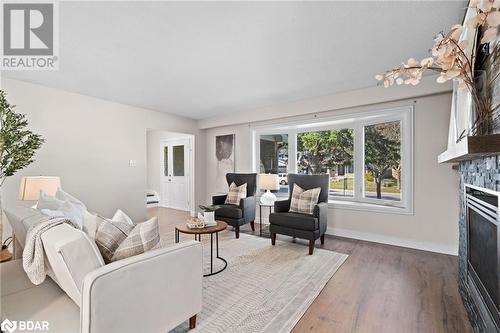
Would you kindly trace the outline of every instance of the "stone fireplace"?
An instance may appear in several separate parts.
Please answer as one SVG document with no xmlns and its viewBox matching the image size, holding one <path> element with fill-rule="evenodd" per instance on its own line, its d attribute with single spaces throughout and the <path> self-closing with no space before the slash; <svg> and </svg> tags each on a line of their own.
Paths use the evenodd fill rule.
<svg viewBox="0 0 500 333">
<path fill-rule="evenodd" d="M 460 209 L 459 232 L 460 236 L 459 251 L 459 288 L 472 325 L 476 332 L 500 332 L 500 270 L 499 263 L 500 249 L 498 207 L 498 191 L 500 191 L 500 155 L 468 161 L 460 162 L 459 170 L 461 175 L 460 192 Z"/>
</svg>

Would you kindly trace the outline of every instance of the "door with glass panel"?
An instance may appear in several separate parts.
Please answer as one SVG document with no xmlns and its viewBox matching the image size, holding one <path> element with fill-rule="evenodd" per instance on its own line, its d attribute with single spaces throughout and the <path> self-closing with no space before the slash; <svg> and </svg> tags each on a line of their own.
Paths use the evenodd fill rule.
<svg viewBox="0 0 500 333">
<path fill-rule="evenodd" d="M 161 206 L 176 209 L 188 211 L 189 209 L 190 187 L 189 176 L 189 168 L 190 162 L 189 160 L 190 142 L 188 138 L 183 140 L 170 140 L 162 142 L 161 191 L 160 198 Z"/>
</svg>

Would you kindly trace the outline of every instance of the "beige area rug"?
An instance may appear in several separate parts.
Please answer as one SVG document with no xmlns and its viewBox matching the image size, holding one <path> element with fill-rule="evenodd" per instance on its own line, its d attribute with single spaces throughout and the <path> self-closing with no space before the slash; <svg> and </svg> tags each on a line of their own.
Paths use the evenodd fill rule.
<svg viewBox="0 0 500 333">
<path fill-rule="evenodd" d="M 197 328 L 190 332 L 246 332 L 290 332 L 326 284 L 346 259 L 347 255 L 316 248 L 313 256 L 307 255 L 307 246 L 294 243 L 277 241 L 275 246 L 271 246 L 269 239 L 240 233 L 240 239 L 234 239 L 234 232 L 226 231 L 219 235 L 219 255 L 227 260 L 228 266 L 223 272 L 203 279 L 203 310 L 197 317 Z M 202 240 L 203 244 L 205 273 L 209 272 L 210 258 L 210 236 L 206 235 Z M 174 232 L 162 235 L 163 241 L 167 246 L 174 242 Z M 187 321 L 172 331 L 176 333 L 189 331 Z M 181 242 L 195 237 L 181 234 Z M 213 259 L 218 262 L 213 268 L 218 269 L 221 264 L 219 260 Z"/>
</svg>

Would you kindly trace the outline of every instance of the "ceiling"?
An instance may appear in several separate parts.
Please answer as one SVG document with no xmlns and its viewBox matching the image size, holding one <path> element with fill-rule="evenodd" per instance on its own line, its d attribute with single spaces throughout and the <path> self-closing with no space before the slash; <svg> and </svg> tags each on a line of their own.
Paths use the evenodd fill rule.
<svg viewBox="0 0 500 333">
<path fill-rule="evenodd" d="M 16 72 L 1 72 L 6 76 L 122 103 L 199 119 L 341 92 L 375 85 L 374 75 L 394 66 L 410 57 L 420 58 L 427 56 L 435 34 L 461 22 L 466 4 L 462 1 L 417 1 L 409 2 L 370 1 L 366 2 L 103 2 L 60 2 L 60 71 Z"/>
</svg>

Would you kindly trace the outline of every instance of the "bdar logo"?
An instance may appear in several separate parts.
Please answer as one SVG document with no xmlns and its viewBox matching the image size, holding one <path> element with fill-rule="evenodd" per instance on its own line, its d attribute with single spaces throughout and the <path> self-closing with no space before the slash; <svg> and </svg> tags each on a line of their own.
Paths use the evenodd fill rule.
<svg viewBox="0 0 500 333">
<path fill-rule="evenodd" d="M 15 321 L 13 322 L 8 319 L 6 319 L 0 324 L 0 328 L 2 332 L 7 332 L 12 333 L 16 330 L 17 326 L 17 324 Z"/>
</svg>

